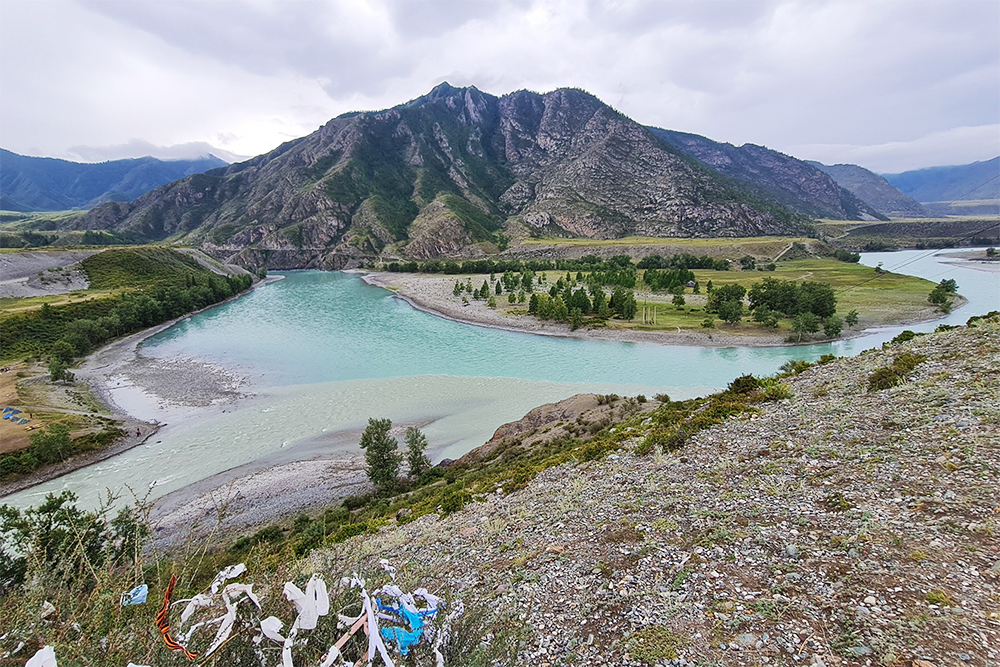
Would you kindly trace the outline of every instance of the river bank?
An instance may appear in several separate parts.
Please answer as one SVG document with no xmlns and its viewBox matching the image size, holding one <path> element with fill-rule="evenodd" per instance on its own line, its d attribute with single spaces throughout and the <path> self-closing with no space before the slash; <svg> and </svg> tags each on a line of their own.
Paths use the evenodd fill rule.
<svg viewBox="0 0 1000 667">
<path fill-rule="evenodd" d="M 473 300 L 465 304 L 451 297 L 456 276 L 378 272 L 353 270 L 368 284 L 389 290 L 416 309 L 438 317 L 465 324 L 508 331 L 558 337 L 683 346 L 716 347 L 750 346 L 755 347 L 788 345 L 784 335 L 756 335 L 718 330 L 705 333 L 679 330 L 675 333 L 668 333 L 621 328 L 580 328 L 572 332 L 567 324 L 541 320 L 535 317 L 515 315 L 508 316 L 502 309 L 489 308 L 484 301 Z"/>
<path fill-rule="evenodd" d="M 568 324 L 542 320 L 536 317 L 509 311 L 503 307 L 490 308 L 484 300 L 461 300 L 452 293 L 457 276 L 352 270 L 368 284 L 389 290 L 416 309 L 438 317 L 465 324 L 508 331 L 558 337 L 678 346 L 692 346 L 712 348 L 749 347 L 779 347 L 816 344 L 817 340 L 809 339 L 798 342 L 788 340 L 789 332 L 767 333 L 757 329 L 741 329 L 719 322 L 717 328 L 697 330 L 644 330 L 622 326 L 600 327 L 582 327 L 573 331 Z M 899 316 L 888 322 L 878 322 L 879 326 L 902 326 L 930 322 L 940 318 L 940 313 L 927 308 L 920 314 Z M 864 325 L 856 329 L 848 329 L 836 340 L 847 340 L 862 337 L 869 333 Z M 962 308 L 967 300 L 956 295 L 952 309 Z M 472 283 L 478 284 L 485 278 L 478 276 Z M 668 303 L 660 300 L 660 305 L 665 307 Z"/>
<path fill-rule="evenodd" d="M 98 404 L 100 416 L 109 417 L 120 424 L 123 435 L 107 447 L 75 455 L 65 460 L 0 484 L 0 499 L 112 458 L 149 441 L 165 424 L 158 419 L 156 413 L 136 408 L 142 401 L 165 408 L 203 406 L 233 401 L 244 395 L 236 390 L 246 382 L 225 369 L 193 360 L 157 360 L 144 357 L 138 349 L 142 342 L 182 321 L 208 309 L 223 305 L 243 295 L 238 295 L 219 303 L 108 343 L 89 355 L 73 371 L 76 383 L 84 385 Z M 256 283 L 253 289 L 268 283 L 281 280 L 284 276 L 275 276 Z"/>
</svg>

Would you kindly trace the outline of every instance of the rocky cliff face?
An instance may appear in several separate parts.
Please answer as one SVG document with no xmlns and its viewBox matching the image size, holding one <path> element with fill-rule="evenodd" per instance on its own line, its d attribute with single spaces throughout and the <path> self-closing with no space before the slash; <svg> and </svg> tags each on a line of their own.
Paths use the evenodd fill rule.
<svg viewBox="0 0 1000 667">
<path fill-rule="evenodd" d="M 821 163 L 809 161 L 809 164 L 829 175 L 842 187 L 848 190 L 885 216 L 894 217 L 927 217 L 929 214 L 924 207 L 889 183 L 886 179 L 858 165 L 848 164 L 825 165 Z"/>
<path fill-rule="evenodd" d="M 742 186 L 759 196 L 769 198 L 807 216 L 834 219 L 872 220 L 887 219 L 868 200 L 838 184 L 835 179 L 815 165 L 758 145 L 747 144 L 737 147 L 730 144 L 716 142 L 698 135 L 654 128 L 649 128 L 655 135 L 686 154 L 700 161 L 712 169 L 735 180 Z"/>
<path fill-rule="evenodd" d="M 708 169 L 582 90 L 563 89 L 542 95 L 523 90 L 498 98 L 471 88 L 455 88 L 442 83 L 427 95 L 385 111 L 350 114 L 333 119 L 317 131 L 249 161 L 170 183 L 130 203 L 101 206 L 75 222 L 78 228 L 129 230 L 150 239 L 181 238 L 223 258 L 275 268 L 351 266 L 379 254 L 417 258 L 476 255 L 495 248 L 502 232 L 515 237 L 544 234 L 607 239 L 636 234 L 656 236 L 744 236 L 803 233 L 807 219 L 767 196 L 752 192 Z"/>
</svg>

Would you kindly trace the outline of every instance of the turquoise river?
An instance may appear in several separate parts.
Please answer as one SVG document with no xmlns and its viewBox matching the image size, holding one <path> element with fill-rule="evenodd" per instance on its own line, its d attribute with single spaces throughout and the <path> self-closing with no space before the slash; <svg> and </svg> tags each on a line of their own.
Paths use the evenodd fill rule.
<svg viewBox="0 0 1000 667">
<path fill-rule="evenodd" d="M 902 326 L 870 331 L 858 338 L 819 345 L 758 348 L 705 348 L 558 338 L 483 328 L 452 322 L 416 310 L 387 291 L 364 283 L 357 275 L 336 272 L 296 271 L 243 297 L 184 320 L 142 343 L 145 357 L 192 359 L 225 368 L 247 379 L 246 397 L 227 404 L 197 408 L 165 407 L 141 391 L 111 392 L 117 403 L 137 416 L 165 423 L 153 439 L 122 454 L 3 499 L 16 506 L 35 504 L 47 493 L 71 488 L 84 506 L 95 507 L 106 488 L 121 489 L 126 482 L 134 491 L 157 497 L 220 472 L 285 450 L 294 459 L 296 448 L 313 453 L 327 441 L 331 447 L 350 448 L 334 435 L 363 427 L 368 417 L 389 417 L 396 423 L 421 423 L 431 443 L 433 459 L 454 458 L 488 440 L 498 425 L 517 419 L 533 407 L 586 391 L 627 395 L 666 393 L 678 399 L 707 393 L 746 373 L 773 374 L 787 359 L 816 359 L 823 354 L 852 355 L 887 342 Z M 924 332 L 943 322 L 964 323 L 970 316 L 1000 309 L 1000 273 L 956 265 L 954 259 L 928 252 L 865 253 L 863 263 L 934 280 L 955 278 L 969 303 L 941 321 L 906 327 Z"/>
</svg>

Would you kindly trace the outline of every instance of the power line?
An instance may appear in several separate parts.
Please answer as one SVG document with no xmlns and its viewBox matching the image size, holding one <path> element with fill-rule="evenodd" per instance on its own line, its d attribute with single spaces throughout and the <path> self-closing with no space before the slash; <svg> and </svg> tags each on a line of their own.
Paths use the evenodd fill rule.
<svg viewBox="0 0 1000 667">
<path fill-rule="evenodd" d="M 934 254 L 940 250 L 940 248 L 935 248 L 892 267 L 887 269 L 883 269 L 884 272 L 892 272 Z M 862 286 L 880 277 L 882 274 L 877 273 L 873 277 L 860 282 L 852 286 L 839 288 L 835 293 L 847 292 Z M 958 239 L 958 242 L 975 237 L 977 235 L 994 228 L 1000 226 L 1000 222 L 998 222 Z M 990 181 L 976 187 L 981 187 Z"/>
</svg>

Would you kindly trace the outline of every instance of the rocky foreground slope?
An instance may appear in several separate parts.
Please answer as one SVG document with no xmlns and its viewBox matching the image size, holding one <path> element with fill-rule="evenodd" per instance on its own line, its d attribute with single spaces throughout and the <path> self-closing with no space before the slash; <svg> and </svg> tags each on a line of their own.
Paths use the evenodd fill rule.
<svg viewBox="0 0 1000 667">
<path fill-rule="evenodd" d="M 313 553 L 309 566 L 325 572 L 376 568 L 377 558 L 393 559 L 402 580 L 451 593 L 484 616 L 482 643 L 518 645 L 517 657 L 498 658 L 500 664 L 563 665 L 711 664 L 716 665 L 996 665 L 1000 659 L 1000 547 L 997 537 L 1000 495 L 1000 322 L 995 318 L 963 329 L 929 335 L 809 369 L 786 380 L 793 397 L 760 406 L 760 413 L 703 430 L 675 453 L 638 455 L 626 447 L 602 460 L 549 468 L 522 490 L 505 496 L 499 489 L 444 520 L 432 515 Z M 869 376 L 903 356 L 917 365 L 900 385 L 869 392 Z M 642 443 L 649 420 L 633 430 L 629 445 Z"/>
</svg>

